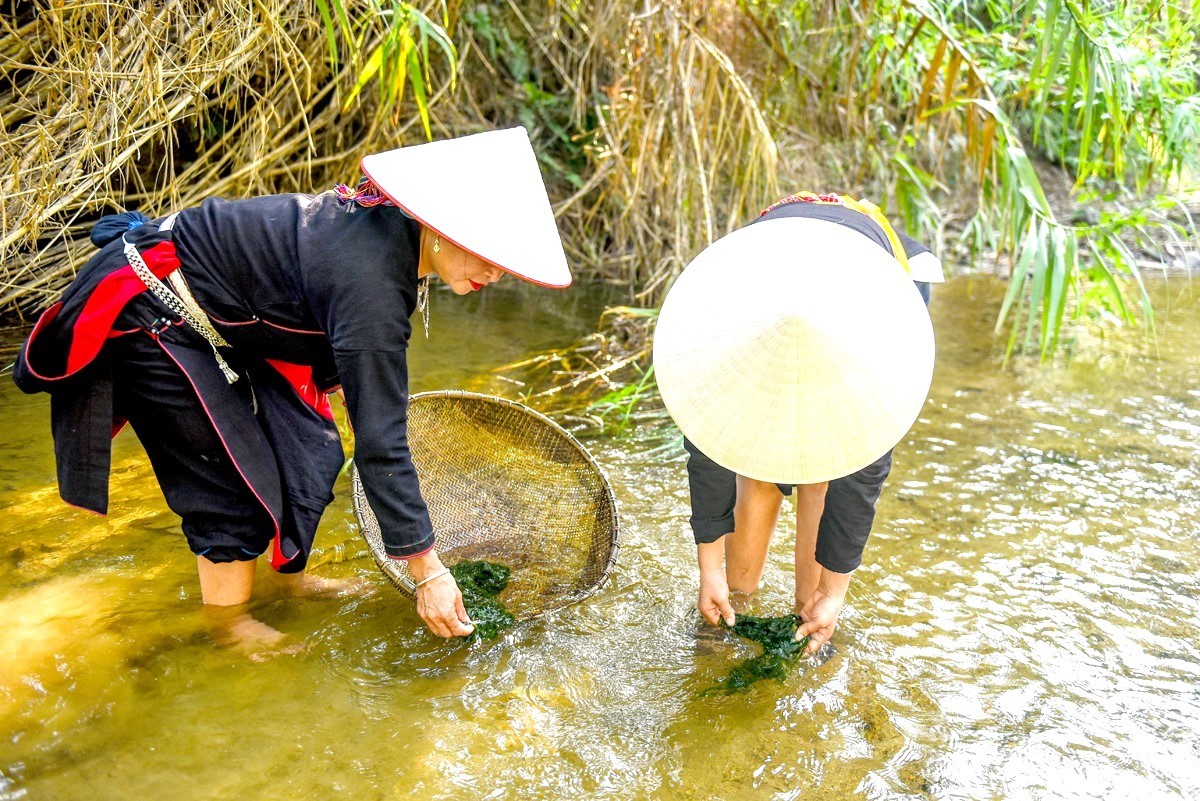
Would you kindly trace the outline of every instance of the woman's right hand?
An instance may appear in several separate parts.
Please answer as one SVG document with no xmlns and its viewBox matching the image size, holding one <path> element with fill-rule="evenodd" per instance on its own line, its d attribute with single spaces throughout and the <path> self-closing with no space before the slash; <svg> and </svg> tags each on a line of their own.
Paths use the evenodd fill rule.
<svg viewBox="0 0 1200 801">
<path fill-rule="evenodd" d="M 700 580 L 698 608 L 705 619 L 713 626 L 719 626 L 722 619 L 729 626 L 733 626 L 736 622 L 736 617 L 729 600 L 729 590 L 726 576 L 723 568 L 701 571 Z"/>
<path fill-rule="evenodd" d="M 452 574 L 445 573 L 416 589 L 418 613 L 431 632 L 445 638 L 469 636 L 474 630 L 464 606 L 461 592 Z M 444 570 L 440 559 L 432 553 L 411 559 L 409 565 L 410 571 L 417 582 Z"/>
</svg>

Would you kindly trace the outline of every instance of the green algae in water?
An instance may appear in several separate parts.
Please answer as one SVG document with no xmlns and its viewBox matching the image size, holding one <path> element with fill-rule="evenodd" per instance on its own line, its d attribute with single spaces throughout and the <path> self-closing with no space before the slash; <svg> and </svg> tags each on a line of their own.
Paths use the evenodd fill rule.
<svg viewBox="0 0 1200 801">
<path fill-rule="evenodd" d="M 495 597 L 507 587 L 511 572 L 507 566 L 480 560 L 459 562 L 449 569 L 458 584 L 466 610 L 476 628 L 470 638 L 492 639 L 515 622 L 515 618 Z"/>
<path fill-rule="evenodd" d="M 786 680 L 809 644 L 809 636 L 797 641 L 793 638 L 800 623 L 799 616 L 760 617 L 740 615 L 734 626 L 728 628 L 736 634 L 759 643 L 763 646 L 763 653 L 742 663 L 731 670 L 728 676 L 701 694 L 706 695 L 714 693 L 731 694 L 747 690 L 753 684 L 764 679 Z"/>
</svg>

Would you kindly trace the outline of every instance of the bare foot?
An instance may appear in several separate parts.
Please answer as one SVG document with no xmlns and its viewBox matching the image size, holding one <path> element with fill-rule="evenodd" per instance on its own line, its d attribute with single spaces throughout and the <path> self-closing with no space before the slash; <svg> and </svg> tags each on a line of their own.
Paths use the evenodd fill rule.
<svg viewBox="0 0 1200 801">
<path fill-rule="evenodd" d="M 297 597 L 329 598 L 371 595 L 374 591 L 374 586 L 365 580 L 358 578 L 339 579 L 314 576 L 303 572 L 296 574 L 277 574 L 275 578 L 288 594 Z"/>
<path fill-rule="evenodd" d="M 218 646 L 236 650 L 246 655 L 252 662 L 261 663 L 275 657 L 301 653 L 307 649 L 306 643 L 294 641 L 286 635 L 250 615 L 244 605 L 228 607 L 205 605 L 205 614 L 213 640 Z"/>
</svg>

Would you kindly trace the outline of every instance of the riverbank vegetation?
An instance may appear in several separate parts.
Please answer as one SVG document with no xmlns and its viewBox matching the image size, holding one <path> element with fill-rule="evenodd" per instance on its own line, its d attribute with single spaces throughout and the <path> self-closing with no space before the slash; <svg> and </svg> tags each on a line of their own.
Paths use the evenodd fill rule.
<svg viewBox="0 0 1200 801">
<path fill-rule="evenodd" d="M 1010 290 L 996 325 L 1007 350 L 1050 355 L 1081 319 L 1153 328 L 1153 310 L 1142 284 L 1144 272 L 1195 268 L 1196 234 L 1193 218 L 1200 167 L 1200 12 L 1186 2 L 1057 0 L 924 3 L 908 0 L 838 3 L 798 0 L 500 2 L 338 0 L 286 3 L 279 0 L 10 2 L 0 32 L 0 221 L 0 314 L 25 320 L 48 302 L 90 254 L 86 230 L 100 213 L 129 206 L 157 215 L 215 194 L 232 196 L 281 191 L 318 191 L 355 178 L 362 153 L 491 127 L 524 124 L 536 141 L 571 261 L 579 272 L 623 285 L 630 307 L 653 309 L 681 267 L 710 241 L 737 227 L 782 194 L 805 187 L 871 197 L 915 235 L 933 243 L 953 269 L 993 270 L 1010 276 Z"/>
</svg>

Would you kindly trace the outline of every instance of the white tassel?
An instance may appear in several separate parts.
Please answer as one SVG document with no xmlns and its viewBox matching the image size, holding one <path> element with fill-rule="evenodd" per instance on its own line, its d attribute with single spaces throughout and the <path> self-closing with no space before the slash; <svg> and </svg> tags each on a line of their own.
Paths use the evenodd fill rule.
<svg viewBox="0 0 1200 801">
<path fill-rule="evenodd" d="M 233 384 L 238 380 L 239 376 L 226 362 L 214 345 L 213 349 L 214 355 L 221 371 L 227 380 L 229 384 Z"/>
</svg>

